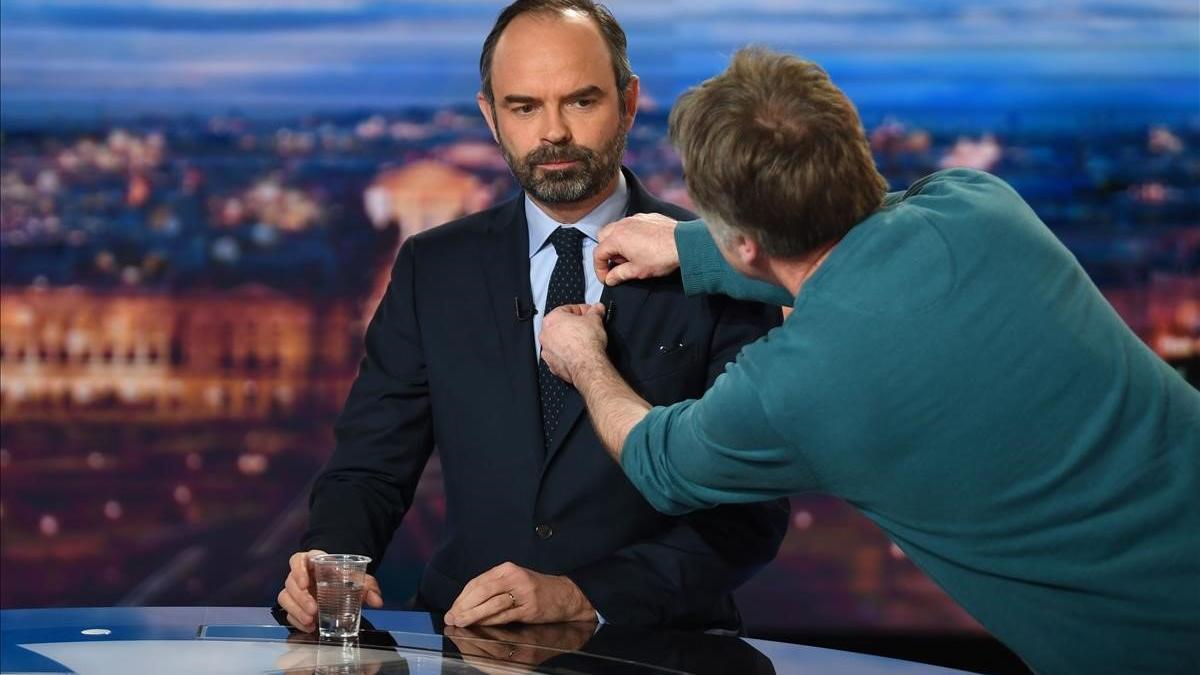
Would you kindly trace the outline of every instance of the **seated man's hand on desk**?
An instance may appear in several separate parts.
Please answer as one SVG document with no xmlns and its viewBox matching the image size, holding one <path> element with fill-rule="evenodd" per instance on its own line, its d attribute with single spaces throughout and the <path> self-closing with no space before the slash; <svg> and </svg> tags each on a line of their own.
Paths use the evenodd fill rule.
<svg viewBox="0 0 1200 675">
<path fill-rule="evenodd" d="M 468 583 L 445 616 L 444 623 L 449 626 L 493 625 L 517 622 L 531 624 L 576 621 L 596 621 L 596 611 L 575 583 L 566 576 L 546 575 L 506 562 L 481 574 Z"/>
<path fill-rule="evenodd" d="M 316 580 L 308 560 L 313 556 L 322 555 L 324 551 L 314 549 L 306 552 L 298 552 L 292 555 L 289 561 L 290 571 L 285 581 L 284 587 L 277 596 L 278 603 L 286 611 L 288 622 L 302 631 L 311 632 L 315 630 L 317 617 Z M 382 607 L 383 601 L 378 581 L 372 575 L 366 575 L 364 581 L 364 603 L 371 607 Z"/>
</svg>

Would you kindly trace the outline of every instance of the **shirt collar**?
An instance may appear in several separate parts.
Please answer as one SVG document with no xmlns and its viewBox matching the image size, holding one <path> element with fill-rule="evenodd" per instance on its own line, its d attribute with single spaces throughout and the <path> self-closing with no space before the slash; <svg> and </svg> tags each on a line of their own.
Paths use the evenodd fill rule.
<svg viewBox="0 0 1200 675">
<path fill-rule="evenodd" d="M 526 192 L 525 197 L 525 212 L 528 225 L 529 243 L 529 254 L 531 258 L 545 246 L 551 234 L 560 226 L 571 226 L 577 228 L 593 241 L 598 241 L 598 232 L 606 225 L 624 217 L 628 199 L 628 189 L 623 170 L 619 174 L 618 183 L 613 194 L 577 222 L 566 224 L 557 222 L 538 207 Z"/>
</svg>

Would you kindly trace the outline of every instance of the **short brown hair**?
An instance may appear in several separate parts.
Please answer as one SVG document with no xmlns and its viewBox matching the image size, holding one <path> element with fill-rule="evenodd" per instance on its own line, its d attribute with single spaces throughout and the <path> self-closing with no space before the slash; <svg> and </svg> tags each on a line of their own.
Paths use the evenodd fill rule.
<svg viewBox="0 0 1200 675">
<path fill-rule="evenodd" d="M 494 107 L 494 93 L 492 89 L 491 67 L 495 48 L 500 36 L 510 23 L 520 15 L 532 13 L 552 14 L 573 11 L 581 13 L 595 21 L 609 50 L 617 89 L 618 102 L 624 110 L 625 91 L 633 76 L 630 62 L 627 53 L 627 39 L 625 33 L 610 11 L 604 5 L 588 0 L 517 0 L 501 11 L 493 27 L 484 42 L 479 63 L 482 93 Z"/>
<path fill-rule="evenodd" d="M 754 238 L 768 255 L 780 257 L 801 257 L 842 236 L 881 205 L 888 184 L 876 169 L 856 108 L 820 67 L 809 61 L 757 47 L 738 50 L 726 71 L 685 92 L 677 101 L 669 119 L 669 136 L 682 157 L 689 194 L 700 211 Z"/>
</svg>

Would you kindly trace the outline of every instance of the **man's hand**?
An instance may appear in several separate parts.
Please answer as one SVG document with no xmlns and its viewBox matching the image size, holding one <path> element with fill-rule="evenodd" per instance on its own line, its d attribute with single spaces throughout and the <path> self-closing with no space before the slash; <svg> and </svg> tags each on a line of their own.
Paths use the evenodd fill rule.
<svg viewBox="0 0 1200 675">
<path fill-rule="evenodd" d="M 485 572 L 469 582 L 446 614 L 444 620 L 447 626 L 495 625 L 516 622 L 533 624 L 575 621 L 596 621 L 595 609 L 572 580 L 566 577 L 541 574 L 521 567 L 509 561 Z"/>
<path fill-rule="evenodd" d="M 598 234 L 599 245 L 594 249 L 594 267 L 597 278 L 609 287 L 632 279 L 644 279 L 665 276 L 679 268 L 679 260 L 675 237 L 676 220 L 660 214 L 636 214 L 605 226 Z"/>
<path fill-rule="evenodd" d="M 540 337 L 542 358 L 557 377 L 569 383 L 574 383 L 574 378 L 585 365 L 598 361 L 607 362 L 606 350 L 607 340 L 603 320 L 605 309 L 604 304 L 592 305 L 563 305 L 548 314 L 543 323 Z"/>
<path fill-rule="evenodd" d="M 608 452 L 619 464 L 622 447 L 631 429 L 645 417 L 651 406 L 624 381 L 609 360 L 606 352 L 607 338 L 603 323 L 604 305 L 564 305 L 546 315 L 541 332 L 541 356 L 555 375 L 574 386 L 583 398 L 594 428 Z"/>
<path fill-rule="evenodd" d="M 285 585 L 277 597 L 279 604 L 287 612 L 288 622 L 302 631 L 311 632 L 315 630 L 317 615 L 316 588 L 316 579 L 311 567 L 310 558 L 317 555 L 323 555 L 324 551 L 314 549 L 304 552 L 298 552 L 292 555 L 289 561 L 290 571 L 285 581 Z M 382 607 L 383 601 L 378 583 L 372 575 L 365 575 L 364 584 L 364 602 L 371 607 Z"/>
</svg>

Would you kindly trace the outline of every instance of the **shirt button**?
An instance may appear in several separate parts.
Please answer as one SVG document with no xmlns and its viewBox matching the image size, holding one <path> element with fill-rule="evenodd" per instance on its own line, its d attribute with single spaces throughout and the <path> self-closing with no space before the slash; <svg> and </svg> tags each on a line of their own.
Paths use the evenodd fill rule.
<svg viewBox="0 0 1200 675">
<path fill-rule="evenodd" d="M 543 540 L 549 540 L 553 535 L 553 529 L 549 525 L 541 524 L 535 527 L 535 532 L 538 537 Z"/>
</svg>

